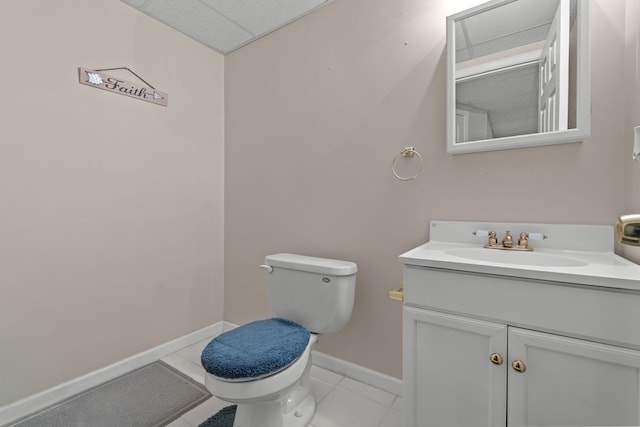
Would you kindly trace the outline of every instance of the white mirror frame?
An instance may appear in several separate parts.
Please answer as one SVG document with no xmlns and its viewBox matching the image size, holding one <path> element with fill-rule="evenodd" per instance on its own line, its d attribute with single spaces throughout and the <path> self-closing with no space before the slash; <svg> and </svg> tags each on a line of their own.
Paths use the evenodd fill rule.
<svg viewBox="0 0 640 427">
<path fill-rule="evenodd" d="M 447 154 L 457 154 L 479 152 L 579 142 L 590 137 L 591 105 L 591 87 L 590 20 L 591 0 L 577 0 L 577 53 L 576 76 L 576 127 L 568 130 L 521 135 L 456 143 L 456 85 L 455 72 L 456 68 L 455 55 L 455 21 L 462 19 L 513 1 L 514 0 L 493 0 L 475 7 L 447 17 L 446 27 L 447 43 L 447 108 L 446 115 L 447 137 Z"/>
</svg>

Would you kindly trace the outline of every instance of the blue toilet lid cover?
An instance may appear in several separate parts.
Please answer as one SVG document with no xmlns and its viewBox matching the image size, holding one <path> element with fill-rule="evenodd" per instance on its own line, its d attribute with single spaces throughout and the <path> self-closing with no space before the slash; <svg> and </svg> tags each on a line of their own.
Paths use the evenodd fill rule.
<svg viewBox="0 0 640 427">
<path fill-rule="evenodd" d="M 201 362 L 206 371 L 218 377 L 228 379 L 237 379 L 259 377 L 275 372 L 285 367 L 297 359 L 307 347 L 310 337 L 310 333 L 307 329 L 295 322 L 284 318 L 273 318 L 249 323 L 222 334 L 213 339 L 205 348 L 202 353 Z"/>
</svg>

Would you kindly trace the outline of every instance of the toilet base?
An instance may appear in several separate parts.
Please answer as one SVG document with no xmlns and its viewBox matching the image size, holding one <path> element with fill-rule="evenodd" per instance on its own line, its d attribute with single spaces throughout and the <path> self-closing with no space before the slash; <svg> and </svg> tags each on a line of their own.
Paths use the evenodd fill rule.
<svg viewBox="0 0 640 427">
<path fill-rule="evenodd" d="M 310 376 L 311 360 L 308 358 L 302 377 L 290 386 L 274 394 L 266 396 L 258 400 L 233 400 L 237 407 L 233 427 L 307 427 L 316 412 L 316 401 L 311 392 L 311 383 Z"/>
<path fill-rule="evenodd" d="M 311 391 L 311 381 L 310 377 L 311 363 L 311 351 L 317 339 L 317 335 L 311 334 L 307 347 L 301 356 L 286 369 L 266 378 L 243 382 L 229 382 L 209 374 L 205 375 L 205 385 L 213 395 L 222 400 L 237 405 L 233 427 L 306 427 L 313 417 L 316 409 L 316 403 Z"/>
<path fill-rule="evenodd" d="M 287 412 L 283 412 L 283 406 L 281 402 L 256 402 L 248 404 L 239 403 L 237 407 L 235 419 L 233 426 L 236 427 L 242 426 L 279 427 L 305 427 L 309 424 L 315 413 L 316 407 L 315 399 L 310 393 L 294 408 Z"/>
</svg>

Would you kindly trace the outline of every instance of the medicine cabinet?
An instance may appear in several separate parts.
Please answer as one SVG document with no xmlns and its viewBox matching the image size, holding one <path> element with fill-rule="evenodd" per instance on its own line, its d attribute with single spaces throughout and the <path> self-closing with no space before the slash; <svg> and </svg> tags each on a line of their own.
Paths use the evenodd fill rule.
<svg viewBox="0 0 640 427">
<path fill-rule="evenodd" d="M 590 135 L 590 0 L 494 0 L 447 17 L 447 152 L 453 154 L 547 145 L 582 141 Z"/>
</svg>

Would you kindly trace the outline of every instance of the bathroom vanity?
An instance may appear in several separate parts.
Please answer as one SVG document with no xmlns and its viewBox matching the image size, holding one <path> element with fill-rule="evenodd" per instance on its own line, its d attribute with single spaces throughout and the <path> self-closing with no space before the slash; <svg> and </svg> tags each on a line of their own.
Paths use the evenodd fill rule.
<svg viewBox="0 0 640 427">
<path fill-rule="evenodd" d="M 429 242 L 399 256 L 404 266 L 403 347 L 405 426 L 609 426 L 640 425 L 640 266 L 615 255 L 613 227 L 596 226 L 432 221 Z M 522 232 L 547 238 L 528 242 L 534 251 L 520 251 L 485 249 L 484 229 L 494 231 L 501 238 L 508 230 L 517 235 Z"/>
</svg>

